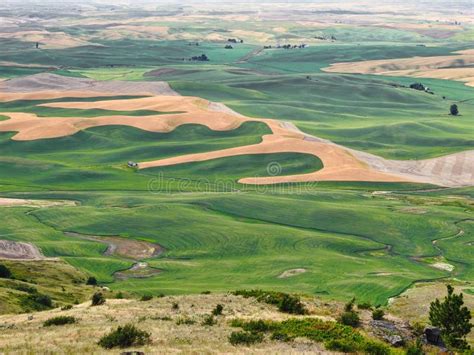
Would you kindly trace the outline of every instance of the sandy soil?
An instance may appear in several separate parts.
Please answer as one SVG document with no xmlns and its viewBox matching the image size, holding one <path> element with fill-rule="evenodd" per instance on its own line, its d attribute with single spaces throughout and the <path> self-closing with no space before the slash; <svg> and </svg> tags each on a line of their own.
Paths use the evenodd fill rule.
<svg viewBox="0 0 474 355">
<path fill-rule="evenodd" d="M 5 240 L 0 240 L 0 259 L 25 260 L 38 260 L 44 258 L 40 251 L 37 247 L 30 243 L 17 242 Z"/>
<path fill-rule="evenodd" d="M 64 206 L 73 206 L 77 205 L 75 201 L 58 200 L 57 201 L 51 200 L 38 200 L 24 199 L 4 198 L 0 197 L 0 207 L 13 207 L 17 206 L 36 207 L 41 207 Z"/>
<path fill-rule="evenodd" d="M 312 173 L 287 176 L 253 177 L 242 178 L 238 181 L 245 184 L 265 184 L 324 181 L 344 181 L 421 182 L 447 186 L 474 186 L 474 151 L 467 151 L 433 159 L 416 161 L 401 161 L 389 160 L 370 154 L 346 148 L 323 139 L 305 134 L 296 128 L 293 124 L 270 119 L 249 118 L 238 114 L 221 104 L 211 103 L 206 100 L 194 97 L 168 96 L 153 96 L 139 99 L 87 102 L 60 102 L 47 104 L 43 106 L 84 109 L 135 110 L 143 109 L 163 112 L 178 111 L 182 113 L 147 116 L 146 120 L 132 116 L 105 116 L 93 118 L 63 118 L 57 117 L 39 118 L 33 114 L 21 113 L 0 113 L 11 118 L 0 122 L 0 131 L 16 131 L 15 140 L 28 140 L 59 137 L 73 134 L 87 128 L 108 125 L 127 125 L 153 132 L 169 132 L 184 124 L 202 124 L 214 130 L 230 130 L 239 127 L 243 122 L 252 121 L 263 122 L 270 127 L 272 134 L 263 136 L 261 143 L 216 151 L 196 154 L 192 154 L 139 163 L 140 169 L 172 165 L 249 154 L 290 153 L 303 153 L 317 156 L 323 162 L 324 168 Z"/>
<path fill-rule="evenodd" d="M 383 60 L 375 60 L 356 62 L 335 63 L 322 70 L 328 72 L 348 73 L 371 74 L 394 76 L 404 76 L 434 78 L 452 80 L 464 82 L 469 86 L 474 86 L 474 49 L 457 52 L 457 55 L 447 56 L 421 57 L 406 58 Z"/>
<path fill-rule="evenodd" d="M 129 259 L 138 260 L 146 259 L 160 255 L 163 251 L 163 249 L 160 245 L 130 238 L 110 236 L 96 236 L 70 232 L 66 232 L 63 234 L 72 237 L 96 241 L 109 245 L 103 255 L 110 256 L 115 255 Z"/>
<path fill-rule="evenodd" d="M 300 274 L 305 273 L 307 270 L 303 268 L 298 268 L 296 269 L 286 270 L 277 277 L 280 278 L 287 278 L 299 275 Z"/>
</svg>

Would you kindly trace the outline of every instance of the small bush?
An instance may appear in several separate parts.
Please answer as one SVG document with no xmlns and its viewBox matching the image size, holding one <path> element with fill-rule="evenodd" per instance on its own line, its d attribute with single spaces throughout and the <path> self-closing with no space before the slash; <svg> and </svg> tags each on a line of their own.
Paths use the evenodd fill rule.
<svg viewBox="0 0 474 355">
<path fill-rule="evenodd" d="M 358 348 L 357 344 L 353 341 L 349 339 L 341 338 L 343 339 L 332 339 L 325 342 L 324 345 L 327 350 L 340 351 L 338 352 L 351 353 L 355 352 L 359 349 Z"/>
<path fill-rule="evenodd" d="M 215 308 L 212 310 L 212 314 L 215 316 L 222 315 L 223 310 L 223 306 L 221 304 L 217 304 Z"/>
<path fill-rule="evenodd" d="M 377 342 L 369 341 L 364 345 L 364 350 L 365 354 L 372 355 L 390 355 L 391 352 L 389 347 L 384 344 Z"/>
<path fill-rule="evenodd" d="M 359 316 L 356 312 L 352 311 L 347 311 L 343 313 L 342 313 L 338 320 L 341 323 L 352 327 L 356 327 L 360 324 L 360 320 Z"/>
<path fill-rule="evenodd" d="M 417 341 L 409 344 L 406 350 L 406 355 L 423 355 L 426 353 L 424 353 L 422 341 L 419 339 L 417 339 Z"/>
<path fill-rule="evenodd" d="M 118 292 L 115 297 L 117 299 L 124 299 L 124 296 L 122 292 Z"/>
<path fill-rule="evenodd" d="M 372 310 L 372 305 L 368 302 L 363 302 L 365 303 L 361 303 L 357 305 L 357 308 L 361 310 Z"/>
<path fill-rule="evenodd" d="M 151 295 L 143 295 L 140 300 L 143 301 L 149 301 L 153 299 L 153 296 Z"/>
<path fill-rule="evenodd" d="M 38 293 L 37 289 L 34 287 L 22 284 L 18 284 L 14 286 L 13 287 L 13 288 L 19 291 L 25 292 L 30 294 L 34 294 Z"/>
<path fill-rule="evenodd" d="M 298 314 L 302 315 L 307 313 L 307 312 L 303 304 L 301 303 L 299 298 L 297 297 L 285 294 L 281 300 L 278 306 L 278 309 L 282 312 L 293 314 Z"/>
<path fill-rule="evenodd" d="M 307 311 L 304 306 L 300 301 L 299 297 L 280 292 L 257 290 L 238 290 L 232 293 L 235 295 L 239 295 L 245 297 L 245 298 L 254 297 L 260 302 L 264 302 L 268 304 L 276 305 L 281 312 L 289 313 L 294 314 L 307 314 Z"/>
<path fill-rule="evenodd" d="M 179 304 L 175 302 L 173 302 L 172 305 L 172 310 L 179 310 Z"/>
<path fill-rule="evenodd" d="M 96 278 L 92 276 L 91 276 L 87 279 L 86 284 L 87 285 L 89 285 L 96 286 L 98 283 Z"/>
<path fill-rule="evenodd" d="M 345 312 L 349 312 L 353 311 L 354 304 L 355 302 L 355 298 L 352 298 L 352 300 L 345 304 L 344 309 Z"/>
<path fill-rule="evenodd" d="M 201 323 L 201 325 L 206 326 L 212 326 L 216 324 L 217 322 L 214 318 L 214 316 L 212 315 L 206 315 Z"/>
<path fill-rule="evenodd" d="M 264 341 L 263 340 L 263 335 L 260 333 L 254 333 L 243 331 L 239 331 L 241 332 L 232 332 L 229 337 L 229 342 L 233 345 L 250 345 Z"/>
<path fill-rule="evenodd" d="M 101 292 L 96 292 L 92 297 L 91 302 L 92 300 L 92 306 L 96 306 L 103 305 L 106 301 L 105 297 L 104 296 Z"/>
<path fill-rule="evenodd" d="M 177 326 L 178 325 L 192 325 L 196 323 L 196 321 L 190 318 L 184 317 L 180 318 L 176 321 Z"/>
<path fill-rule="evenodd" d="M 45 321 L 43 324 L 44 327 L 54 326 L 58 326 L 63 325 L 76 323 L 76 318 L 71 316 L 56 316 L 58 317 L 51 318 Z"/>
<path fill-rule="evenodd" d="M 423 323 L 419 322 L 415 322 L 411 325 L 413 333 L 413 334 L 418 337 L 421 337 L 424 333 L 425 326 Z"/>
<path fill-rule="evenodd" d="M 119 328 L 102 337 L 97 344 L 106 349 L 110 349 L 116 347 L 124 348 L 134 346 L 141 346 L 150 343 L 150 333 L 137 329 L 133 324 L 128 324 Z"/>
<path fill-rule="evenodd" d="M 61 307 L 61 310 L 66 311 L 64 310 L 69 310 L 73 308 L 73 306 L 69 304 L 70 305 L 65 305 Z"/>
<path fill-rule="evenodd" d="M 201 294 L 206 295 L 211 294 L 211 291 L 202 291 Z"/>
<path fill-rule="evenodd" d="M 383 320 L 385 314 L 383 310 L 381 309 L 375 309 L 372 313 L 372 319 L 377 320 Z"/>
<path fill-rule="evenodd" d="M 255 321 L 251 321 L 244 323 L 240 325 L 244 330 L 251 332 L 265 332 L 273 330 L 273 327 L 272 327 L 270 322 L 268 322 L 261 320 L 257 320 Z"/>
<path fill-rule="evenodd" d="M 2 264 L 0 264 L 0 278 L 6 278 L 8 279 L 12 277 L 12 274 L 9 268 L 6 266 Z"/>
</svg>

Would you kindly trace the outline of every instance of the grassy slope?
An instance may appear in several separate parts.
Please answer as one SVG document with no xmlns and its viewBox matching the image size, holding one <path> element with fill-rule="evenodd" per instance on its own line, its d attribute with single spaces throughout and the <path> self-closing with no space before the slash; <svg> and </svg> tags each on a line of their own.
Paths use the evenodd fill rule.
<svg viewBox="0 0 474 355">
<path fill-rule="evenodd" d="M 413 261 L 412 256 L 435 256 L 440 252 L 431 245 L 432 240 L 451 236 L 458 232 L 457 222 L 466 218 L 466 206 L 445 204 L 445 195 L 421 203 L 427 211 L 424 215 L 404 211 L 406 207 L 419 207 L 420 203 L 398 197 L 394 200 L 371 196 L 363 191 L 381 188 L 401 188 L 397 185 L 357 184 L 358 192 L 340 192 L 338 184 L 298 185 L 283 191 L 266 188 L 252 192 L 226 193 L 220 186 L 206 194 L 197 179 L 232 179 L 251 173 L 265 174 L 268 162 L 282 162 L 283 171 L 300 172 L 319 167 L 319 162 L 305 156 L 241 157 L 154 170 L 150 174 L 166 173 L 163 181 L 154 182 L 151 193 L 146 192 L 152 177 L 121 168 L 127 160 L 153 159 L 185 153 L 245 144 L 258 140 L 262 132 L 255 134 L 256 126 L 245 131 L 214 134 L 200 127 L 188 126 L 166 135 L 112 127 L 92 129 L 67 138 L 24 143 L 8 141 L 9 134 L 2 135 L 2 151 L 7 152 L 0 168 L 3 191 L 84 190 L 81 194 L 73 191 L 29 193 L 23 196 L 81 199 L 81 207 L 57 207 L 32 211 L 22 208 L 9 208 L 7 223 L 0 227 L 2 234 L 11 239 L 33 241 L 49 256 L 60 256 L 104 282 L 112 281 L 112 273 L 132 264 L 128 261 L 102 256 L 103 244 L 64 237 L 62 231 L 121 236 L 156 241 L 168 250 L 163 258 L 148 261 L 165 272 L 150 279 L 132 280 L 111 284 L 113 288 L 137 292 L 194 293 L 209 289 L 222 291 L 240 287 L 259 287 L 317 293 L 329 298 L 347 299 L 348 295 L 380 303 L 410 286 L 414 281 L 451 276 L 424 263 Z M 314 46 L 305 51 L 271 51 L 250 59 L 248 63 L 234 63 L 256 47 L 247 45 L 227 52 L 218 43 L 195 48 L 179 42 L 126 41 L 108 43 L 115 50 L 104 53 L 102 46 L 40 52 L 18 47 L 18 54 L 8 60 L 27 61 L 65 65 L 75 73 L 101 79 L 139 80 L 149 70 L 166 66 L 181 69 L 175 73 L 155 78 L 145 75 L 146 80 L 170 80 L 177 91 L 224 102 L 244 114 L 292 120 L 306 131 L 353 147 L 396 158 L 421 158 L 472 148 L 472 107 L 468 101 L 460 103 L 461 117 L 455 120 L 445 115 L 450 103 L 471 98 L 473 90 L 460 84 L 437 80 L 426 80 L 435 92 L 434 96 L 391 85 L 411 83 L 411 79 L 321 73 L 319 69 L 334 61 L 445 54 L 456 48 L 372 45 Z M 443 254 L 456 266 L 454 276 L 469 280 L 471 273 L 468 250 L 443 238 L 438 242 Z M 292 278 L 277 279 L 281 271 L 305 267 L 308 272 Z M 210 56 L 211 63 L 191 63 L 181 59 L 204 52 Z M 128 65 L 138 59 L 143 67 L 110 70 L 103 67 L 112 63 Z M 173 177 L 191 177 L 191 182 L 184 185 Z M 114 190 L 111 194 L 86 190 Z M 87 62 L 81 55 L 89 53 Z"/>
<path fill-rule="evenodd" d="M 1 263 L 10 269 L 15 279 L 0 279 L 0 314 L 11 313 L 18 313 L 31 311 L 24 299 L 29 295 L 26 288 L 35 288 L 38 293 L 49 295 L 57 306 L 78 302 L 82 302 L 92 294 L 92 288 L 85 286 L 86 274 L 74 268 L 70 265 L 60 260 L 26 261 L 6 261 L 2 260 Z"/>
<path fill-rule="evenodd" d="M 150 265 L 164 271 L 161 275 L 148 279 L 134 279 L 112 284 L 111 288 L 141 293 L 197 293 L 207 289 L 223 291 L 238 287 L 258 287 L 314 293 L 330 298 L 346 299 L 349 295 L 379 303 L 407 288 L 413 281 L 446 277 L 449 273 L 437 270 L 424 263 L 414 262 L 411 257 L 437 255 L 438 251 L 432 247 L 431 240 L 450 236 L 456 233 L 455 223 L 465 215 L 461 207 L 437 206 L 429 199 L 422 207 L 428 211 L 422 215 L 406 211 L 412 204 L 403 199 L 371 198 L 363 192 L 324 191 L 319 189 L 310 194 L 291 195 L 275 193 L 231 193 L 223 194 L 189 193 L 168 195 L 158 191 L 154 193 L 72 194 L 54 194 L 40 193 L 34 197 L 72 198 L 82 201 L 82 207 L 57 207 L 32 211 L 28 219 L 32 229 L 45 230 L 45 237 L 38 234 L 33 237 L 48 255 L 62 256 L 75 265 L 105 281 L 111 281 L 110 274 L 115 270 L 123 268 L 116 258 L 102 257 L 98 243 L 68 239 L 60 235 L 62 230 L 97 235 L 117 235 L 157 242 L 168 250 L 162 258 L 149 261 Z M 469 280 L 470 272 L 449 255 L 452 246 L 442 246 L 450 263 L 455 265 L 457 278 Z M 277 279 L 279 273 L 292 268 L 307 268 L 307 273 L 287 279 Z M 12 233 L 12 239 L 24 240 L 26 234 L 14 233 L 14 227 L 7 224 L 5 232 Z M 41 240 L 48 237 L 57 238 L 55 244 Z M 10 213 L 16 215 L 21 209 L 12 209 Z M 364 208 L 357 207 L 364 201 Z M 392 245 L 392 249 L 387 249 L 386 244 Z"/>
</svg>

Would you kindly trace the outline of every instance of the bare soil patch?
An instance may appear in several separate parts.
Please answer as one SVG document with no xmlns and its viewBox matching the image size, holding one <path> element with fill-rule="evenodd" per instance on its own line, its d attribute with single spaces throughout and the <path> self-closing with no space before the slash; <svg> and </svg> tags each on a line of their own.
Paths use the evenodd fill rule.
<svg viewBox="0 0 474 355">
<path fill-rule="evenodd" d="M 78 204 L 75 201 L 59 200 L 36 200 L 26 199 L 4 198 L 0 198 L 0 207 L 13 207 L 17 206 L 34 207 L 42 207 L 65 206 L 74 206 Z"/>
<path fill-rule="evenodd" d="M 39 260 L 44 259 L 44 257 L 38 248 L 31 243 L 17 242 L 6 240 L 0 240 L 0 259 L 25 260 Z"/>
<path fill-rule="evenodd" d="M 115 279 L 120 280 L 125 280 L 131 278 L 147 278 L 152 277 L 161 273 L 162 271 L 158 269 L 151 268 L 146 262 L 139 262 L 135 264 L 130 268 L 126 270 L 115 272 L 114 275 Z"/>
<path fill-rule="evenodd" d="M 107 244 L 107 248 L 104 253 L 104 255 L 109 256 L 114 255 L 123 257 L 128 259 L 139 260 L 155 257 L 159 255 L 163 252 L 163 248 L 160 245 L 134 239 L 115 236 L 102 236 L 88 235 L 71 232 L 64 232 L 65 235 L 72 237 L 96 241 Z"/>
<path fill-rule="evenodd" d="M 282 273 L 277 277 L 279 278 L 287 278 L 296 276 L 306 272 L 307 270 L 303 268 L 295 268 L 297 269 L 293 269 L 287 270 Z"/>
</svg>

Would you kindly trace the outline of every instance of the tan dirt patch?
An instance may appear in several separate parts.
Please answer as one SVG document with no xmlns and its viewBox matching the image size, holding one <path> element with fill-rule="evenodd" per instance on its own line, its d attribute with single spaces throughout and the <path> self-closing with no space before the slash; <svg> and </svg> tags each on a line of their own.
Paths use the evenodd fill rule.
<svg viewBox="0 0 474 355">
<path fill-rule="evenodd" d="M 287 270 L 282 273 L 277 277 L 279 278 L 287 278 L 299 275 L 300 274 L 305 273 L 307 270 L 303 268 L 296 268 L 298 269 L 293 269 Z"/>
<path fill-rule="evenodd" d="M 74 206 L 78 204 L 75 201 L 59 200 L 56 201 L 52 200 L 37 200 L 25 199 L 3 198 L 0 197 L 0 207 L 13 207 L 17 206 L 34 207 L 42 207 L 65 206 Z"/>
<path fill-rule="evenodd" d="M 39 249 L 31 243 L 17 242 L 6 240 L 0 240 L 0 259 L 21 260 L 39 260 L 44 258 Z"/>
<path fill-rule="evenodd" d="M 123 257 L 128 259 L 139 260 L 150 258 L 160 255 L 163 251 L 163 249 L 160 245 L 144 241 L 142 241 L 130 238 L 110 236 L 100 236 L 88 235 L 71 232 L 66 232 L 63 234 L 72 237 L 96 241 L 109 245 L 103 255 L 109 256 L 114 255 Z"/>
</svg>

